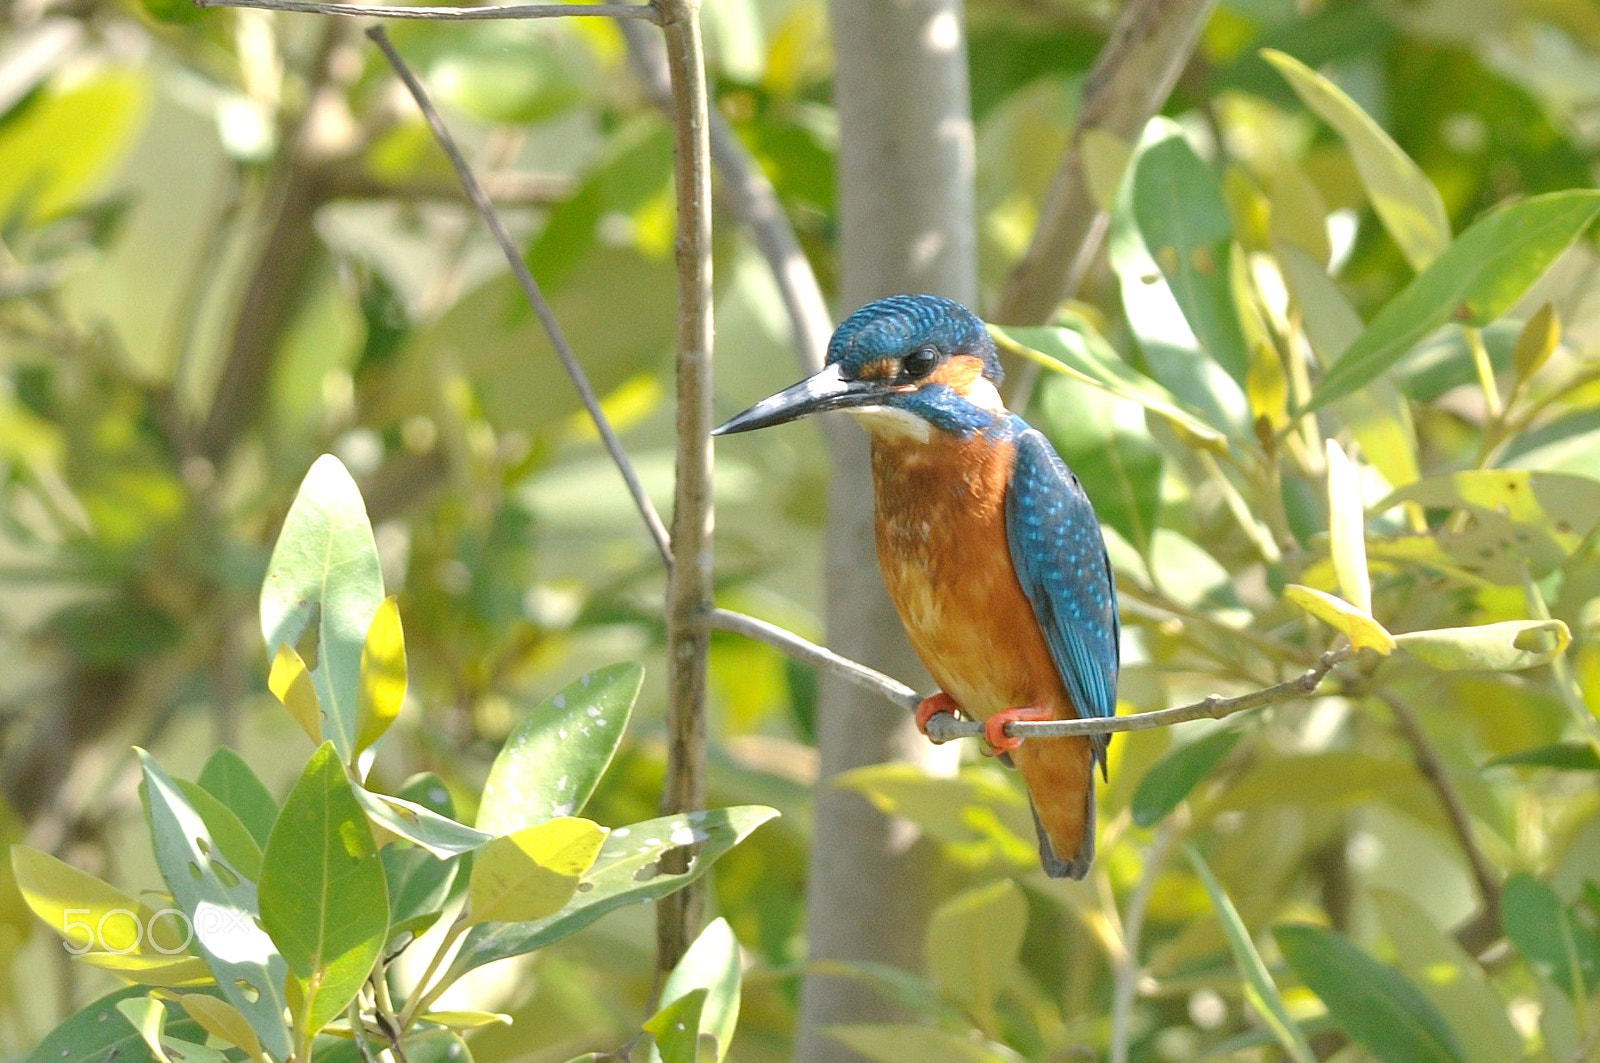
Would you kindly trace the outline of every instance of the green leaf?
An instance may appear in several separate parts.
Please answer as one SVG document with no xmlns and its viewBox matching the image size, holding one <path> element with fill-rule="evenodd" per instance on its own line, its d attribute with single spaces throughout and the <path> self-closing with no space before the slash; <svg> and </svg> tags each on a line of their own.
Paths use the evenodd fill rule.
<svg viewBox="0 0 1600 1063">
<path fill-rule="evenodd" d="M 1048 369 L 1137 403 L 1168 420 L 1183 439 L 1211 449 L 1226 449 L 1226 436 L 1183 407 L 1178 399 L 1157 382 L 1136 372 L 1120 361 L 1103 340 L 1091 339 L 1080 329 L 1065 327 L 1001 327 L 991 324 L 987 326 L 1001 350 L 1029 359 Z"/>
<path fill-rule="evenodd" d="M 261 924 L 277 945 L 295 976 L 304 982 L 300 1029 L 307 1038 L 343 1012 L 370 974 L 388 935 L 388 902 L 385 879 L 370 829 L 333 744 L 327 741 L 313 754 L 287 798 L 264 855 L 260 891 Z"/>
<path fill-rule="evenodd" d="M 1449 936 L 1438 929 L 1425 911 L 1401 893 L 1374 888 L 1371 898 L 1391 941 L 1401 971 L 1411 978 L 1456 1031 L 1469 1063 L 1500 1063 L 1523 1056 L 1522 1039 L 1509 1020 L 1506 1003 L 1498 996 L 1481 966 Z"/>
<path fill-rule="evenodd" d="M 1552 888 L 1527 873 L 1518 873 L 1507 880 L 1502 895 L 1501 916 L 1506 935 L 1536 973 L 1559 987 L 1571 998 L 1580 986 L 1586 995 L 1600 980 L 1600 932 L 1593 919 L 1600 912 L 1588 911 L 1581 919 L 1575 910 L 1566 906 Z"/>
<path fill-rule="evenodd" d="M 1395 635 L 1396 646 L 1433 667 L 1443 670 L 1464 670 L 1517 671 L 1546 664 L 1564 652 L 1571 641 L 1571 634 L 1565 623 L 1559 620 L 1527 620 L 1505 622 L 1469 627 L 1437 629 Z"/>
<path fill-rule="evenodd" d="M 1243 730 L 1221 729 L 1173 749 L 1152 766 L 1141 779 L 1132 797 L 1130 807 L 1135 824 L 1141 828 L 1151 826 L 1165 817 L 1228 755 L 1243 735 Z"/>
<path fill-rule="evenodd" d="M 1289 1013 L 1280 993 L 1234 905 L 1197 851 L 1186 844 L 1185 850 L 1203 885 L 1220 922 L 1242 980 L 1245 999 L 1271 1030 L 1286 1053 L 1295 1063 L 1315 1063 L 1316 1057 Z"/>
<path fill-rule="evenodd" d="M 1024 940 L 1028 921 L 1027 902 L 1019 887 L 1008 878 L 962 892 L 939 906 L 931 916 L 925 936 L 924 949 L 930 975 L 943 996 L 961 1006 L 985 1035 L 993 1039 L 1000 1034 L 996 1005 L 1001 992 L 1016 976 L 1017 958 Z"/>
<path fill-rule="evenodd" d="M 445 977 L 449 981 L 485 963 L 530 952 L 567 936 L 617 907 L 656 899 L 676 891 L 701 876 L 715 860 L 778 812 L 762 806 L 740 806 L 664 817 L 611 830 L 579 888 L 560 911 L 529 923 L 481 925 L 471 929 Z M 699 845 L 685 872 L 668 871 L 661 866 L 661 858 L 670 851 L 688 845 Z"/>
<path fill-rule="evenodd" d="M 324 454 L 310 468 L 290 509 L 273 552 L 261 593 L 260 618 L 266 645 L 275 654 L 279 646 L 296 646 L 311 624 L 317 624 L 317 666 L 311 673 L 321 710 L 321 737 L 332 740 L 343 761 L 354 758 L 361 682 L 361 662 L 369 627 L 384 596 L 376 547 L 363 500 L 353 479 L 338 458 Z"/>
<path fill-rule="evenodd" d="M 183 796 L 176 784 L 145 751 L 139 750 L 144 784 L 141 791 L 152 832 L 156 861 L 178 908 L 188 915 L 194 932 L 193 948 L 205 959 L 225 999 L 247 1018 L 267 1051 L 285 1059 L 292 1049 L 283 1018 L 285 1007 L 282 988 L 289 969 L 270 937 L 257 926 L 257 888 L 225 865 L 204 821 Z"/>
<path fill-rule="evenodd" d="M 53 932 L 60 936 L 70 952 L 81 955 L 100 950 L 114 955 L 133 954 L 150 946 L 146 936 L 156 925 L 153 920 L 154 912 L 135 897 L 42 851 L 20 844 L 11 846 L 11 866 L 16 885 L 29 909 Z M 157 955 L 166 956 L 160 949 L 183 950 L 180 934 L 175 941 L 164 936 L 158 942 Z"/>
<path fill-rule="evenodd" d="M 1513 363 L 1517 385 L 1521 386 L 1541 368 L 1560 344 L 1561 334 L 1561 322 L 1552 303 L 1545 301 L 1525 323 L 1518 335 L 1513 350 Z"/>
<path fill-rule="evenodd" d="M 355 798 L 371 822 L 376 826 L 421 847 L 441 859 L 475 851 L 489 842 L 494 837 L 437 813 L 421 804 L 398 797 L 376 794 L 359 785 L 352 785 Z"/>
<path fill-rule="evenodd" d="M 459 858 L 440 859 L 420 848 L 386 846 L 378 853 L 385 875 L 390 906 L 390 940 L 396 940 L 401 933 L 417 937 L 438 919 L 454 885 L 460 866 Z"/>
<path fill-rule="evenodd" d="M 706 988 L 697 988 L 669 1001 L 653 1016 L 643 1024 L 643 1029 L 654 1037 L 652 1057 L 666 1063 L 698 1063 L 701 1057 L 701 1013 L 708 994 Z"/>
<path fill-rule="evenodd" d="M 360 680 L 357 710 L 357 752 L 373 745 L 387 730 L 399 714 L 406 693 L 407 677 L 406 653 L 400 616 L 396 599 L 390 596 L 382 601 L 374 614 L 366 635 L 360 662 Z"/>
<path fill-rule="evenodd" d="M 240 756 L 227 746 L 220 746 L 209 757 L 197 780 L 199 785 L 233 811 L 259 846 L 265 847 L 278 814 L 277 804 L 271 794 Z"/>
<path fill-rule="evenodd" d="M 940 842 L 970 856 L 998 856 L 1021 867 L 1036 866 L 1037 857 L 1034 823 L 1025 799 L 997 769 L 967 767 L 956 777 L 935 777 L 913 764 L 885 763 L 853 768 L 835 777 L 833 785 L 862 794 L 886 815 L 903 816 Z"/>
<path fill-rule="evenodd" d="M 1020 1063 L 1023 1058 L 1004 1046 L 990 1042 L 979 1042 L 966 1035 L 935 1027 L 898 1024 L 874 1024 L 870 1025 L 840 1025 L 824 1027 L 822 1031 L 874 1063 L 929 1063 L 936 1060 L 940 1063 Z"/>
<path fill-rule="evenodd" d="M 741 959 L 739 943 L 727 921 L 719 916 L 704 928 L 673 970 L 663 986 L 660 998 L 665 1005 L 697 992 L 703 992 L 703 1006 L 696 1008 L 700 1033 L 713 1037 L 715 1043 L 714 1061 L 725 1058 L 736 1029 L 741 997 Z"/>
<path fill-rule="evenodd" d="M 561 909 L 573 897 L 582 875 L 593 865 L 608 832 L 591 821 L 574 817 L 562 817 L 527 827 L 487 843 L 474 859 L 469 882 L 466 915 L 469 924 L 492 922 L 526 922 L 542 919 Z"/>
<path fill-rule="evenodd" d="M 1284 591 L 1284 598 L 1336 629 L 1346 636 L 1356 650 L 1371 648 L 1384 655 L 1392 653 L 1396 645 L 1396 638 L 1367 613 L 1340 599 L 1316 589 L 1297 584 L 1288 584 Z"/>
<path fill-rule="evenodd" d="M 535 707 L 509 735 L 488 774 L 475 823 L 479 830 L 499 836 L 557 817 L 575 815 L 584 806 L 613 757 L 642 684 L 643 670 L 637 664 L 625 663 L 603 668 L 585 675 Z"/>
<path fill-rule="evenodd" d="M 1206 353 L 1240 385 L 1245 382 L 1250 360 L 1232 296 L 1230 277 L 1232 219 L 1215 176 L 1189 145 L 1185 137 L 1174 128 L 1171 133 L 1144 148 L 1133 163 L 1133 213 L 1145 244 L 1167 282 L 1191 329 Z"/>
<path fill-rule="evenodd" d="M 1384 306 L 1367 328 L 1327 373 L 1312 395 L 1306 410 L 1316 409 L 1354 392 L 1384 373 L 1433 330 L 1451 321 L 1471 327 L 1484 327 L 1508 310 L 1582 232 L 1600 210 L 1600 190 L 1572 190 L 1529 198 L 1489 212 L 1472 225 L 1433 263 Z"/>
<path fill-rule="evenodd" d="M 1326 439 L 1327 485 L 1329 500 L 1329 544 L 1332 563 L 1344 599 L 1366 616 L 1371 616 L 1371 593 L 1365 546 L 1365 512 L 1355 468 L 1335 439 Z"/>
<path fill-rule="evenodd" d="M 1600 756 L 1589 742 L 1557 742 L 1493 758 L 1484 764 L 1485 768 L 1501 766 L 1522 766 L 1545 767 L 1563 770 L 1600 772 Z"/>
<path fill-rule="evenodd" d="M 1320 997 L 1341 1029 L 1384 1063 L 1465 1063 L 1466 1058 L 1455 1034 L 1431 1002 L 1399 972 L 1377 961 L 1334 932 L 1310 925 L 1292 924 L 1277 927 L 1273 933 L 1287 962 L 1310 990 Z"/>
<path fill-rule="evenodd" d="M 182 780 L 175 780 L 177 786 L 204 821 L 221 855 L 235 871 L 252 881 L 259 881 L 262 853 L 261 847 L 232 810 L 200 785 Z"/>
<path fill-rule="evenodd" d="M 152 97 L 152 72 L 133 64 L 116 64 L 103 67 L 80 78 L 53 78 L 27 106 L 10 110 L 0 131 L 0 216 L 42 219 L 62 212 L 81 200 L 110 170 L 141 133 Z"/>
<path fill-rule="evenodd" d="M 50 1032 L 27 1057 L 27 1063 L 106 1063 L 113 1060 L 117 1063 L 157 1063 L 139 1032 L 119 1014 L 118 1005 L 123 1002 L 145 998 L 148 991 L 142 986 L 128 986 L 100 998 L 69 1017 Z M 164 1032 L 170 1037 L 196 1042 L 204 1041 L 205 1030 L 186 1017 L 169 1014 Z"/>
<path fill-rule="evenodd" d="M 123 980 L 144 986 L 164 988 L 196 987 L 215 983 L 210 971 L 203 958 L 181 952 L 172 955 L 144 952 L 119 953 L 104 951 L 91 951 L 77 955 L 78 961 L 96 969 L 108 972 Z M 169 913 L 165 918 L 174 919 Z"/>
<path fill-rule="evenodd" d="M 1423 270 L 1446 251 L 1451 237 L 1448 215 L 1438 191 L 1417 166 L 1373 120 L 1338 87 L 1291 56 L 1266 48 L 1260 54 L 1280 72 L 1304 103 L 1337 130 L 1351 154 L 1374 210 L 1414 270 Z"/>
<path fill-rule="evenodd" d="M 153 1058 L 163 1063 L 175 1063 L 175 1059 L 187 1063 L 226 1063 L 226 1058 L 222 1052 L 198 1043 L 188 1042 L 176 1037 L 169 1037 L 166 1032 L 167 1011 L 162 1002 L 150 997 L 133 997 L 116 1002 L 116 1008 L 136 1030 Z"/>
</svg>

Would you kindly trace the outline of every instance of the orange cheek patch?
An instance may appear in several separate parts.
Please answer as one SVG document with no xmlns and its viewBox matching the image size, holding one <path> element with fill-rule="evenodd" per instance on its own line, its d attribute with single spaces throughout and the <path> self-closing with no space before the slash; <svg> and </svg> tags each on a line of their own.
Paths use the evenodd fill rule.
<svg viewBox="0 0 1600 1063">
<path fill-rule="evenodd" d="M 931 379 L 946 385 L 959 394 L 965 395 L 975 381 L 982 376 L 983 362 L 978 358 L 967 355 L 955 355 L 950 358 L 931 375 Z"/>
</svg>

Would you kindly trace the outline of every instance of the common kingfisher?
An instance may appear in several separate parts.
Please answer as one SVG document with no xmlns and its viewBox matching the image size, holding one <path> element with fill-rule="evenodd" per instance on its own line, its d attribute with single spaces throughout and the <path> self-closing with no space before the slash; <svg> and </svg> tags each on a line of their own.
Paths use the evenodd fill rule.
<svg viewBox="0 0 1600 1063">
<path fill-rule="evenodd" d="M 822 411 L 847 410 L 868 430 L 871 441 L 877 551 L 885 583 L 913 647 L 941 688 L 915 712 L 919 730 L 938 712 L 958 712 L 983 721 L 986 744 L 1022 773 L 1031 800 L 1043 868 L 1050 877 L 1083 878 L 1093 858 L 1095 826 L 1094 765 L 1106 772 L 1107 736 L 1039 738 L 1026 742 L 1003 731 L 1009 721 L 1110 717 L 1116 709 L 1120 630 L 1111 569 L 1096 513 L 1078 480 L 1042 434 L 1005 408 L 998 391 L 1003 375 L 992 338 L 977 316 L 957 302 L 929 295 L 899 295 L 872 302 L 852 314 L 835 330 L 822 371 L 752 406 L 714 430 L 717 436 L 772 426 Z"/>
</svg>

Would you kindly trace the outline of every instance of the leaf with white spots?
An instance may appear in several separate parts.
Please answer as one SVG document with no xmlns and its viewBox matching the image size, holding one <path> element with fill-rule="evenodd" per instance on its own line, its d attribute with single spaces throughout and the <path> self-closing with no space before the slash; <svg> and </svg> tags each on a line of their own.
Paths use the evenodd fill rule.
<svg viewBox="0 0 1600 1063">
<path fill-rule="evenodd" d="M 588 673 L 531 710 L 509 736 L 491 768 L 480 803 L 476 825 L 480 831 L 501 836 L 557 817 L 574 815 L 582 809 L 611 760 L 623 734 L 642 683 L 643 669 L 634 663 L 622 663 Z"/>
<path fill-rule="evenodd" d="M 533 951 L 571 934 L 620 906 L 659 899 L 689 884 L 703 874 L 715 860 L 778 812 L 766 806 L 748 805 L 663 817 L 611 830 L 591 868 L 582 875 L 573 895 L 559 911 L 547 917 L 527 922 L 474 926 L 444 977 L 449 982 L 484 964 Z M 691 842 L 698 846 L 685 872 L 665 870 L 661 859 L 669 852 Z"/>
</svg>

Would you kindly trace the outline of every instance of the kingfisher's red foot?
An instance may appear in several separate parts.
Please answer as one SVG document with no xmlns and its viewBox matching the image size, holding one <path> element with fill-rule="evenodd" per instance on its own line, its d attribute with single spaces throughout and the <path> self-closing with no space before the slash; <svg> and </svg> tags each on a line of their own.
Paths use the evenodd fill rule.
<svg viewBox="0 0 1600 1063">
<path fill-rule="evenodd" d="M 920 733 L 936 743 L 940 741 L 927 734 L 927 722 L 934 716 L 941 713 L 954 715 L 959 712 L 961 706 L 948 694 L 942 691 L 921 701 L 914 712 L 914 721 Z"/>
<path fill-rule="evenodd" d="M 985 741 L 992 751 L 997 754 L 1011 751 L 1020 746 L 1025 739 L 1007 735 L 1004 730 L 1006 724 L 1016 721 L 1046 721 L 1054 718 L 1048 709 L 1041 706 L 1022 706 L 1001 710 L 988 717 L 983 723 Z"/>
</svg>

